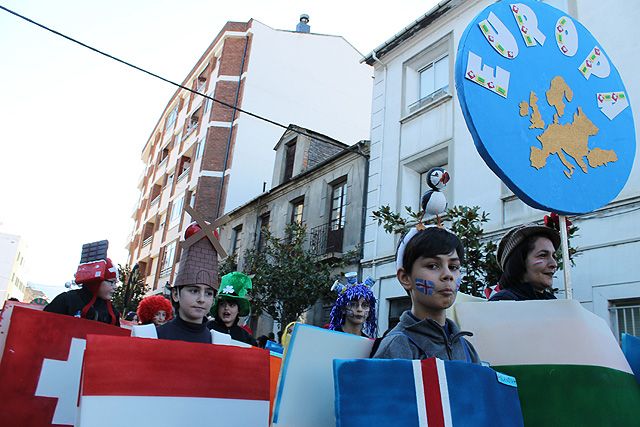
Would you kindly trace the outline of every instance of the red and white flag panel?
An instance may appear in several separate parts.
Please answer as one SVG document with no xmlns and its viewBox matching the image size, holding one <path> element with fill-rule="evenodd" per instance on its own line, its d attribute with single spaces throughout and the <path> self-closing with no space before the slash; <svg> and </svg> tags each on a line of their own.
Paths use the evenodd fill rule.
<svg viewBox="0 0 640 427">
<path fill-rule="evenodd" d="M 53 425 L 75 425 L 78 411 L 77 403 L 83 351 L 87 334 L 98 334 L 128 336 L 130 331 L 103 323 L 20 307 L 14 307 L 11 314 L 10 322 L 0 368 L 0 426 L 38 427 Z"/>
<path fill-rule="evenodd" d="M 261 349 L 193 343 L 177 341 L 99 336 L 89 336 L 87 342 L 83 368 L 80 407 L 80 427 L 114 426 L 124 422 L 130 425 L 169 426 L 212 426 L 237 427 L 269 426 L 269 352 Z"/>
</svg>

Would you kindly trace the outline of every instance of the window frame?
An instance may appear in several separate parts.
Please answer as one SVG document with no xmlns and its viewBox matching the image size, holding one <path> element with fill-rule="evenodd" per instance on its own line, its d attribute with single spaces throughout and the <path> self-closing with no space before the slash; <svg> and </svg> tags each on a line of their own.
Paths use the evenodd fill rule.
<svg viewBox="0 0 640 427">
<path fill-rule="evenodd" d="M 330 184 L 331 194 L 329 213 L 330 230 L 334 231 L 345 228 L 346 223 L 346 210 L 348 203 L 348 188 L 347 177 L 345 176 Z M 342 191 L 338 198 L 340 199 L 338 208 L 333 204 L 336 200 L 335 194 L 337 189 L 342 189 Z M 334 228 L 334 225 L 337 220 L 339 226 Z M 337 218 L 334 218 L 334 212 L 338 212 Z"/>
<path fill-rule="evenodd" d="M 300 225 L 304 222 L 304 209 L 305 199 L 303 195 L 299 197 L 294 199 L 290 203 L 291 207 L 290 224 L 296 223 Z M 301 206 L 299 215 L 297 215 L 296 210 L 297 206 Z M 299 221 L 295 220 L 299 217 Z"/>
<path fill-rule="evenodd" d="M 180 223 L 180 220 L 182 216 L 182 212 L 184 204 L 184 195 L 175 199 L 172 204 L 171 213 L 169 219 L 169 228 L 172 228 Z M 176 206 L 180 206 L 177 210 Z"/>
</svg>

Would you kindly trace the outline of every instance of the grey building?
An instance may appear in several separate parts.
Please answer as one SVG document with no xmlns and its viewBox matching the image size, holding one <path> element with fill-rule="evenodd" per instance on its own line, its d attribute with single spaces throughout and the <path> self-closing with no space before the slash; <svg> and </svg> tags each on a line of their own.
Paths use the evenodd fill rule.
<svg viewBox="0 0 640 427">
<path fill-rule="evenodd" d="M 361 141 L 351 146 L 311 130 L 290 124 L 275 146 L 276 156 L 271 189 L 225 215 L 226 220 L 221 228 L 220 241 L 230 254 L 237 255 L 238 269 L 242 269 L 244 264 L 244 254 L 247 249 L 259 248 L 262 243 L 262 230 L 267 229 L 276 236 L 284 236 L 285 227 L 294 221 L 306 224 L 309 249 L 318 256 L 318 263 L 326 259 L 340 257 L 345 253 L 361 247 L 365 220 L 367 170 L 369 158 L 369 141 Z M 305 316 L 305 323 L 322 325 L 328 321 L 328 306 L 318 302 Z M 252 319 L 251 325 L 256 336 L 273 331 L 273 322 L 267 315 Z M 360 266 L 355 263 L 350 269 L 356 271 Z"/>
</svg>

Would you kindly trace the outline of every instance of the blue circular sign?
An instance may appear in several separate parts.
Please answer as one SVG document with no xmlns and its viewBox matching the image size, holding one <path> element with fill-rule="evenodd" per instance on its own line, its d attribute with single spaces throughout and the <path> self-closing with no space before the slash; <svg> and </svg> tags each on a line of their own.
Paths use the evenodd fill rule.
<svg viewBox="0 0 640 427">
<path fill-rule="evenodd" d="M 486 163 L 519 198 L 534 208 L 566 214 L 586 213 L 605 205 L 616 197 L 625 185 L 633 165 L 636 148 L 634 123 L 629 97 L 618 71 L 602 46 L 586 28 L 563 12 L 541 2 L 527 1 L 512 3 L 500 1 L 486 8 L 469 25 L 460 39 L 455 69 L 456 87 L 465 120 L 480 154 Z"/>
</svg>

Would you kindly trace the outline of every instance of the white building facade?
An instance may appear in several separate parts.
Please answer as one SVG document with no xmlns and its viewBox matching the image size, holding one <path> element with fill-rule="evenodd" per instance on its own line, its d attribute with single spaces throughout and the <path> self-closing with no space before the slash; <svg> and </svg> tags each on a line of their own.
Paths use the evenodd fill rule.
<svg viewBox="0 0 640 427">
<path fill-rule="evenodd" d="M 8 298 L 14 297 L 21 301 L 24 299 L 27 283 L 25 276 L 25 255 L 26 245 L 24 241 L 20 236 L 10 234 L 0 233 L 0 308 Z"/>
<path fill-rule="evenodd" d="M 490 214 L 490 222 L 484 226 L 489 238 L 498 239 L 510 228 L 521 223 L 541 221 L 545 213 L 525 206 L 488 168 L 477 152 L 465 122 L 454 87 L 454 63 L 460 38 L 469 22 L 493 1 L 452 0 L 442 2 L 368 55 L 365 61 L 374 67 L 374 83 L 371 128 L 371 147 L 363 265 L 364 273 L 377 279 L 375 289 L 379 300 L 379 330 L 385 331 L 408 305 L 405 292 L 397 282 L 394 258 L 399 237 L 388 234 L 371 219 L 371 212 L 386 204 L 399 213 L 408 205 L 417 211 L 424 186 L 424 173 L 433 166 L 445 166 L 453 178 L 447 187 L 448 205 L 477 205 Z M 572 275 L 574 298 L 608 322 L 614 331 L 640 334 L 640 271 L 635 267 L 640 257 L 640 181 L 639 154 L 636 146 L 635 164 L 627 184 L 617 198 L 608 205 L 592 213 L 570 218 L 580 227 L 579 236 L 571 241 L 580 251 Z M 586 26 L 602 44 L 620 72 L 632 101 L 640 91 L 640 82 L 635 77 L 634 69 L 640 63 L 635 45 L 626 41 L 640 37 L 640 28 L 633 21 L 640 13 L 640 4 L 591 1 L 560 0 L 546 2 L 565 11 Z M 564 289 L 560 273 L 553 286 Z M 616 32 L 603 23 L 616 23 Z M 637 108 L 634 112 L 636 123 L 640 123 Z"/>
</svg>

